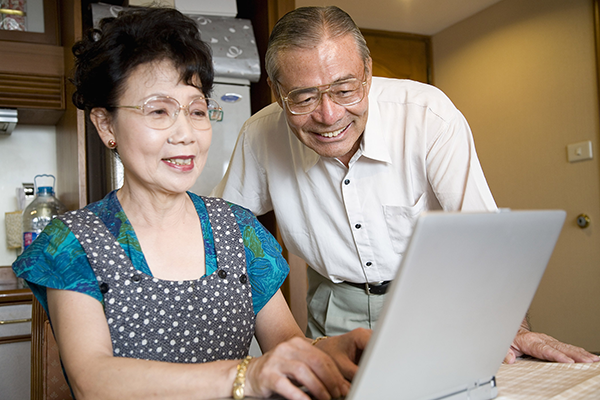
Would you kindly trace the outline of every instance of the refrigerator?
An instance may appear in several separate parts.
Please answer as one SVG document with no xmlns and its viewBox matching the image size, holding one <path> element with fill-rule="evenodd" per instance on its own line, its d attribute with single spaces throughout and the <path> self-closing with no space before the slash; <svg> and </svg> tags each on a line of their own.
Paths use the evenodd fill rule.
<svg viewBox="0 0 600 400">
<path fill-rule="evenodd" d="M 246 80 L 222 77 L 215 81 L 214 90 L 211 97 L 217 101 L 223 110 L 223 121 L 212 122 L 212 140 L 206 163 L 201 175 L 190 190 L 197 194 L 207 196 L 220 181 L 226 172 L 240 129 L 251 113 L 250 102 L 250 81 Z"/>
</svg>

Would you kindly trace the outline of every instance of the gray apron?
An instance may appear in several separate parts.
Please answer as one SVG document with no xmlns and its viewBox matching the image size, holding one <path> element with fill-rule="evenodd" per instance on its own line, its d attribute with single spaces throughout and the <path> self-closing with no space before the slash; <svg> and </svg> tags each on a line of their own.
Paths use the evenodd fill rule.
<svg viewBox="0 0 600 400">
<path fill-rule="evenodd" d="M 148 276 L 135 269 L 131 261 L 115 238 L 101 220 L 92 212 L 84 208 L 59 217 L 75 235 L 85 250 L 104 297 L 105 313 L 109 327 L 115 356 L 183 363 L 196 363 L 227 359 L 241 359 L 247 355 L 254 332 L 254 316 L 251 288 L 247 278 L 245 250 L 239 227 L 231 209 L 222 199 L 203 197 L 213 232 L 218 269 L 214 274 L 190 281 L 168 281 Z"/>
</svg>

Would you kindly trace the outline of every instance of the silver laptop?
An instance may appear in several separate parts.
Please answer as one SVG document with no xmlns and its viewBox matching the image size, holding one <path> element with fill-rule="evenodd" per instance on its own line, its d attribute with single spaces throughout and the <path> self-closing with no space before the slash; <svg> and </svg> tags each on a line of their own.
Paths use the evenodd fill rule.
<svg viewBox="0 0 600 400">
<path fill-rule="evenodd" d="M 560 233 L 566 215 L 565 211 L 502 211 L 495 213 L 455 213 L 437 212 L 425 213 L 419 217 L 399 270 L 389 292 L 377 326 L 360 362 L 358 371 L 347 399 L 354 400 L 412 399 L 433 400 L 456 400 L 460 399 L 485 400 L 495 398 L 497 393 L 494 377 L 504 358 L 533 298 Z"/>
</svg>

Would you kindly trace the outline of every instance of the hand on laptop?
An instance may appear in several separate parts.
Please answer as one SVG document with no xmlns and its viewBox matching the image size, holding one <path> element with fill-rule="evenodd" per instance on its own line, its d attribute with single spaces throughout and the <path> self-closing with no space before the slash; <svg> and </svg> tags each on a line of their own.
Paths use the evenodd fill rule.
<svg viewBox="0 0 600 400">
<path fill-rule="evenodd" d="M 587 363 L 600 361 L 600 357 L 590 353 L 582 348 L 561 342 L 552 337 L 542 333 L 536 333 L 522 327 L 519 330 L 504 360 L 505 363 L 511 364 L 515 362 L 517 357 L 524 355 L 528 355 L 543 360 L 565 363 Z"/>
<path fill-rule="evenodd" d="M 329 337 L 325 340 L 321 340 L 314 345 L 330 356 L 334 360 L 344 377 L 351 382 L 358 368 L 358 363 L 363 352 L 371 336 L 372 330 L 362 328 L 358 328 L 342 335 Z"/>
<path fill-rule="evenodd" d="M 246 374 L 246 394 L 250 396 L 266 398 L 277 393 L 287 399 L 297 399 L 310 400 L 310 396 L 298 386 L 302 386 L 317 399 L 327 399 L 339 397 L 347 394 L 350 385 L 341 374 L 331 357 L 315 348 L 304 338 L 295 337 L 278 345 L 261 356 L 250 360 Z"/>
</svg>

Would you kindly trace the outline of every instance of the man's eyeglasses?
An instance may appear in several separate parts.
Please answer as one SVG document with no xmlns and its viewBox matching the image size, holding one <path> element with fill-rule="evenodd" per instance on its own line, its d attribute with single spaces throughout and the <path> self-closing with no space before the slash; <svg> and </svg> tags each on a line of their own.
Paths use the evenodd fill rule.
<svg viewBox="0 0 600 400">
<path fill-rule="evenodd" d="M 315 110 L 321 102 L 323 94 L 327 93 L 332 101 L 342 106 L 350 106 L 358 103 L 364 98 L 367 81 L 361 81 L 356 78 L 351 78 L 345 80 L 315 87 L 311 87 L 295 89 L 289 92 L 286 97 L 282 97 L 283 102 L 287 105 L 288 110 L 295 115 L 301 115 L 308 114 Z"/>
<path fill-rule="evenodd" d="M 211 126 L 211 121 L 221 121 L 223 117 L 223 112 L 220 106 L 214 99 L 201 97 L 194 99 L 186 106 L 182 106 L 176 99 L 166 96 L 157 96 L 147 99 L 141 106 L 113 106 L 119 108 L 137 109 L 142 112 L 145 125 L 153 129 L 162 130 L 171 127 L 175 122 L 182 109 L 189 117 L 192 125 L 196 130 L 208 130 Z"/>
</svg>

